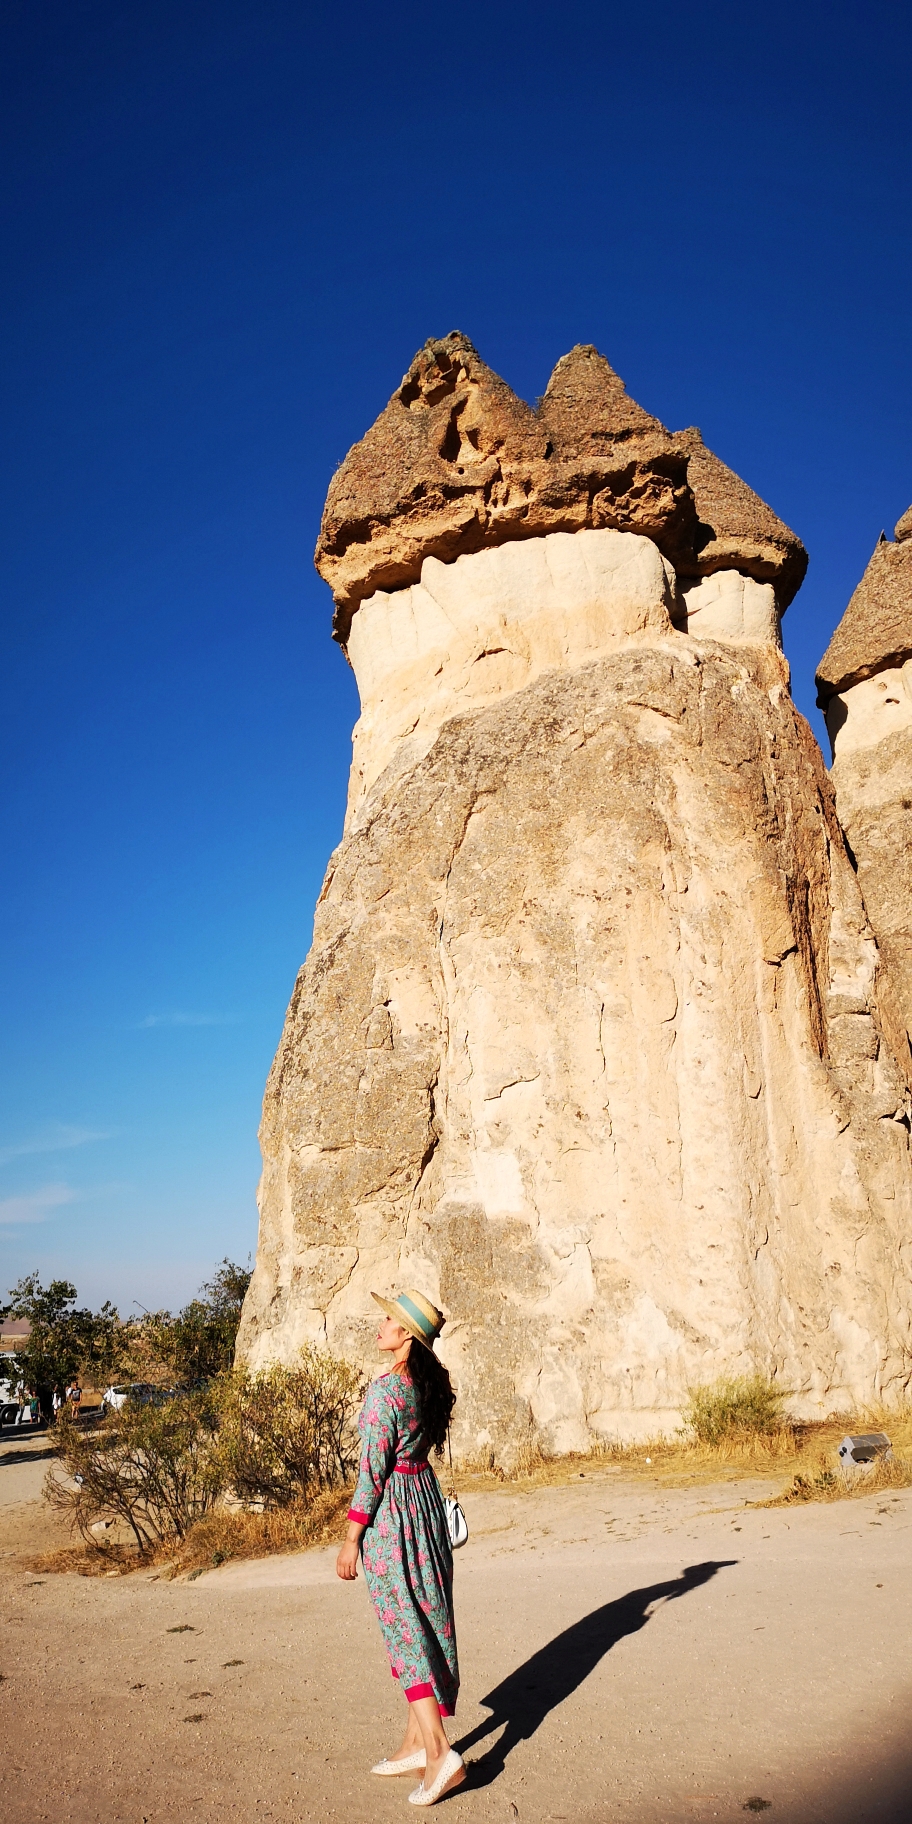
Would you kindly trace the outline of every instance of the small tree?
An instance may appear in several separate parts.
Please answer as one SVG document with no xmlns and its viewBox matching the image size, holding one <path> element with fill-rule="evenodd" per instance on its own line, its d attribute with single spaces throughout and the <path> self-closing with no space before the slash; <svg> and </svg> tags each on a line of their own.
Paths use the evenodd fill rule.
<svg viewBox="0 0 912 1824">
<path fill-rule="evenodd" d="M 116 1372 L 125 1354 L 125 1339 L 116 1308 L 107 1300 L 98 1312 L 76 1307 L 77 1290 L 74 1284 L 60 1278 L 43 1287 L 37 1271 L 21 1279 L 9 1294 L 8 1314 L 30 1321 L 31 1336 L 16 1348 L 17 1362 L 26 1385 L 34 1389 L 46 1416 L 50 1410 L 54 1387 L 63 1388 L 78 1375 L 102 1386 Z"/>
<path fill-rule="evenodd" d="M 165 1311 L 154 1312 L 130 1325 L 133 1366 L 143 1368 L 150 1379 L 174 1381 L 187 1387 L 205 1382 L 231 1368 L 243 1302 L 251 1276 L 250 1269 L 241 1267 L 225 1258 L 197 1297 L 175 1315 Z"/>
<path fill-rule="evenodd" d="M 222 1443 L 227 1477 L 241 1499 L 261 1501 L 268 1507 L 283 1507 L 345 1481 L 357 1462 L 358 1442 L 352 1419 L 363 1391 L 363 1378 L 350 1364 L 316 1348 L 306 1348 L 293 1367 L 275 1365 L 256 1375 L 238 1369 L 225 1380 L 221 1397 Z"/>
<path fill-rule="evenodd" d="M 171 1399 L 161 1405 L 127 1403 L 113 1422 L 93 1433 L 81 1433 L 68 1422 L 60 1427 L 56 1453 L 65 1473 L 65 1479 L 52 1470 L 45 1481 L 45 1495 L 50 1504 L 66 1515 L 87 1542 L 93 1542 L 91 1528 L 101 1520 L 118 1519 L 130 1527 L 140 1553 L 147 1553 L 160 1541 L 183 1538 L 192 1523 L 210 1511 L 225 1488 L 225 1469 L 217 1443 L 216 1402 L 205 1393 Z"/>
</svg>

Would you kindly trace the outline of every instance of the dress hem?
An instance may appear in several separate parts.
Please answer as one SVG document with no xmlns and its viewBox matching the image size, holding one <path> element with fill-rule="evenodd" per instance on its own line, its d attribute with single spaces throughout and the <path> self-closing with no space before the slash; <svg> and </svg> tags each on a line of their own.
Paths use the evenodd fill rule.
<svg viewBox="0 0 912 1824">
<path fill-rule="evenodd" d="M 428 1682 L 422 1682 L 405 1688 L 405 1696 L 410 1703 L 429 1697 L 435 1697 L 433 1685 Z M 443 1700 L 437 1700 L 441 1716 L 446 1717 L 454 1716 L 455 1712 Z M 394 1670 L 393 1676 L 398 1677 Z"/>
</svg>

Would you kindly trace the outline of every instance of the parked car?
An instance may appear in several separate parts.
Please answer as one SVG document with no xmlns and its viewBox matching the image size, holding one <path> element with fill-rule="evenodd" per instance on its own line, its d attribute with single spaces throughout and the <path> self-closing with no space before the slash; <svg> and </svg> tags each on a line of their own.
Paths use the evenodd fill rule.
<svg viewBox="0 0 912 1824">
<path fill-rule="evenodd" d="M 148 1404 L 159 1405 L 164 1403 L 173 1396 L 173 1390 L 162 1388 L 150 1383 L 137 1382 L 126 1384 L 113 1384 L 105 1392 L 102 1399 L 102 1409 L 103 1413 L 120 1411 L 127 1402 L 141 1405 Z"/>
</svg>

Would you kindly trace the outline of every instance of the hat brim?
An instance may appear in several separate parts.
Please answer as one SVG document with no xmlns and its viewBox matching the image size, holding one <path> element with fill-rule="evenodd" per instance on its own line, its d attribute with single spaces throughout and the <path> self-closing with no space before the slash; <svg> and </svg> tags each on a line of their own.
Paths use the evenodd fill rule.
<svg viewBox="0 0 912 1824">
<path fill-rule="evenodd" d="M 395 1302 L 375 1293 L 371 1292 L 372 1297 L 381 1309 L 411 1335 L 418 1342 L 433 1353 L 433 1345 L 436 1337 L 429 1339 L 422 1335 L 413 1321 Z"/>
</svg>

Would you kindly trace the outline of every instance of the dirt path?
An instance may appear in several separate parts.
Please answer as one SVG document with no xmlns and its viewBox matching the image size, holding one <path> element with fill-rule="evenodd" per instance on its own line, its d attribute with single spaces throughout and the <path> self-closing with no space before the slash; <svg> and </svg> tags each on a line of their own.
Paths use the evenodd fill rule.
<svg viewBox="0 0 912 1824">
<path fill-rule="evenodd" d="M 68 1532 L 60 1519 L 40 1499 L 45 1476 L 53 1455 L 46 1432 L 42 1430 L 32 1435 L 29 1429 L 4 1427 L 0 1436 L 0 1576 L 8 1566 L 17 1564 L 23 1554 L 48 1550 L 70 1542 Z"/>
<path fill-rule="evenodd" d="M 629 1820 L 744 1819 L 747 1800 L 767 1800 L 773 1824 L 905 1824 L 912 1811 L 912 1785 L 906 1747 L 912 1678 L 912 1492 L 794 1510 L 749 1510 L 761 1484 L 668 1492 L 606 1471 L 570 1487 L 468 1496 L 471 1542 L 458 1556 L 457 1608 L 464 1697 L 453 1733 L 472 1761 L 471 1787 L 447 1803 L 453 1820 Z M 395 1742 L 401 1711 L 363 1585 L 339 1585 L 328 1552 L 224 1566 L 188 1584 L 137 1575 L 106 1580 L 29 1576 L 0 1559 L 4 1819 L 21 1824 L 44 1819 L 165 1824 L 259 1818 L 368 1821 L 410 1817 L 409 1781 L 375 1782 L 366 1769 Z"/>
</svg>

